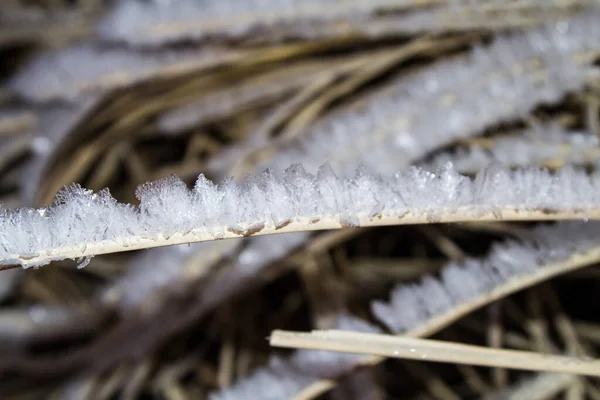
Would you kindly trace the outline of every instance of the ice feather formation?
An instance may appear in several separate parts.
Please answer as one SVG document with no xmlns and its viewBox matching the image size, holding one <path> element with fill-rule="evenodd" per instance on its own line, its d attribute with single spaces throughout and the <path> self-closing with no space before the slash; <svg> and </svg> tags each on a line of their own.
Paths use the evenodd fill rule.
<svg viewBox="0 0 600 400">
<path fill-rule="evenodd" d="M 372 304 L 373 314 L 394 333 L 418 337 L 432 334 L 465 313 L 494 300 L 493 293 L 498 297 L 511 293 L 526 286 L 515 284 L 521 280 L 529 280 L 531 284 L 577 267 L 582 267 L 600 259 L 600 222 L 562 222 L 554 225 L 535 227 L 520 241 L 509 241 L 497 244 L 485 258 L 471 258 L 459 263 L 451 262 L 443 268 L 439 278 L 430 276 L 423 278 L 420 283 L 399 285 L 393 292 L 389 303 L 377 301 Z M 306 368 L 299 374 L 298 360 L 306 350 L 300 350 L 286 360 L 278 359 L 269 366 L 259 370 L 234 386 L 214 394 L 210 400 L 223 400 L 244 398 L 250 392 L 255 399 L 295 398 L 300 393 L 310 393 L 315 396 L 332 386 L 324 380 L 335 379 L 354 368 L 376 362 L 378 359 L 356 356 L 349 358 L 344 371 L 334 367 L 328 368 L 326 361 L 318 373 Z M 330 358 L 331 363 L 338 359 L 339 353 L 321 352 L 324 361 Z M 567 260 L 575 260 L 570 267 L 557 268 L 556 265 Z M 587 260 L 583 257 L 576 258 L 587 253 L 593 253 Z M 270 391 L 263 391 L 266 386 Z"/>
<path fill-rule="evenodd" d="M 292 143 L 287 150 L 282 150 L 270 165 L 276 170 L 280 170 L 292 163 L 302 163 L 308 171 L 312 172 L 327 161 L 340 173 L 351 174 L 359 161 L 373 170 L 392 172 L 409 165 L 431 151 L 459 139 L 477 135 L 490 126 L 507 120 L 523 118 L 535 107 L 542 103 L 550 104 L 558 101 L 568 92 L 581 89 L 590 77 L 591 70 L 589 52 L 599 52 L 600 46 L 599 13 L 591 13 L 585 16 L 555 23 L 531 32 L 499 38 L 487 48 L 477 48 L 469 56 L 437 64 L 411 77 L 402 79 L 384 92 L 377 93 L 350 110 L 341 112 L 313 126 L 301 141 Z"/>
<path fill-rule="evenodd" d="M 201 175 L 192 191 L 175 176 L 138 187 L 139 208 L 116 202 L 105 189 L 97 194 L 73 184 L 57 194 L 54 204 L 45 208 L 5 210 L 0 217 L 1 241 L 0 259 L 3 264 L 15 263 L 25 266 L 39 266 L 58 259 L 85 257 L 111 252 L 261 234 L 336 228 L 348 226 L 369 226 L 483 219 L 578 219 L 599 217 L 600 174 L 591 175 L 569 168 L 562 169 L 555 175 L 536 169 L 509 171 L 495 165 L 482 170 L 474 180 L 458 174 L 450 164 L 436 174 L 415 167 L 388 175 L 371 174 L 362 170 L 351 178 L 338 178 L 330 166 L 324 165 L 316 175 L 308 174 L 299 166 L 290 167 L 280 177 L 270 171 L 248 177 L 238 184 L 229 179 L 218 186 Z"/>
</svg>

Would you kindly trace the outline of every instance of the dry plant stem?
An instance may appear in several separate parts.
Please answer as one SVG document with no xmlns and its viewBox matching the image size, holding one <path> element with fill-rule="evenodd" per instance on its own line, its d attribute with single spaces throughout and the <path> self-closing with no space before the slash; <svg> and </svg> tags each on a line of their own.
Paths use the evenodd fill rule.
<svg viewBox="0 0 600 400">
<path fill-rule="evenodd" d="M 446 362 L 481 366 L 564 373 L 579 375 L 600 376 L 600 360 L 591 360 L 574 357 L 504 349 L 493 349 L 479 346 L 425 339 L 380 334 L 333 330 L 327 331 L 314 331 L 309 333 L 275 330 L 270 337 L 270 344 L 275 347 L 298 348 L 373 355 L 384 357 L 439 362 Z"/>
<path fill-rule="evenodd" d="M 477 370 L 475 367 L 467 365 L 456 365 L 457 369 L 462 376 L 465 383 L 472 392 L 480 396 L 495 391 L 492 382 L 488 382 L 485 378 L 484 374 Z M 446 331 L 439 339 L 454 341 L 460 341 L 460 336 L 452 331 Z M 515 348 L 518 350 L 524 350 L 521 348 Z"/>
<path fill-rule="evenodd" d="M 576 332 L 578 336 L 582 338 L 595 344 L 600 343 L 600 325 L 591 322 L 583 321 L 577 321 L 573 323 Z"/>
<path fill-rule="evenodd" d="M 545 400 L 555 398 L 556 395 L 563 391 L 578 378 L 573 375 L 550 373 L 542 373 L 531 378 L 516 384 L 511 387 L 491 393 L 485 396 L 480 400 L 519 400 L 523 399 L 534 400 Z"/>
<path fill-rule="evenodd" d="M 439 375 L 432 371 L 425 365 L 422 363 L 404 363 L 404 367 L 408 370 L 410 375 L 412 375 L 414 379 L 422 380 L 428 391 L 434 400 L 460 400 L 460 396 L 455 392 L 448 385 Z"/>
<path fill-rule="evenodd" d="M 404 334 L 409 337 L 422 337 L 432 335 L 464 316 L 485 305 L 523 289 L 565 273 L 582 268 L 600 261 L 600 246 L 583 253 L 578 253 L 566 260 L 552 264 L 540 269 L 535 273 L 510 281 L 486 294 L 478 297 L 471 301 L 453 309 L 446 313 L 433 318 Z M 331 380 L 320 380 L 307 387 L 301 392 L 295 395 L 291 400 L 304 400 L 311 399 L 335 387 L 337 381 Z M 376 356 L 365 358 L 361 365 L 376 365 L 385 358 Z M 598 337 L 600 342 L 600 328 L 598 328 Z"/>
<path fill-rule="evenodd" d="M 286 226 L 267 225 L 259 220 L 240 225 L 245 226 L 244 230 L 235 230 L 225 227 L 216 227 L 210 230 L 204 229 L 191 230 L 187 232 L 176 233 L 168 237 L 161 235 L 154 237 L 131 236 L 123 238 L 122 242 L 109 240 L 79 244 L 75 246 L 50 249 L 35 255 L 14 254 L 0 260 L 0 265 L 11 265 L 20 262 L 25 268 L 29 265 L 42 265 L 56 260 L 85 258 L 105 254 L 182 244 L 255 236 L 293 232 L 339 229 L 348 227 L 337 218 L 328 217 L 313 221 L 307 219 L 290 221 Z M 583 211 L 554 211 L 507 208 L 484 212 L 474 212 L 471 208 L 460 207 L 450 212 L 440 212 L 438 218 L 434 219 L 423 213 L 417 214 L 409 212 L 403 215 L 371 217 L 367 213 L 357 216 L 358 227 L 370 227 L 438 223 L 451 223 L 475 221 L 548 221 L 571 220 L 600 220 L 600 208 Z M 219 231 L 224 233 L 218 235 L 214 233 Z"/>
<path fill-rule="evenodd" d="M 491 304 L 490 304 L 488 312 L 489 316 L 489 323 L 487 339 L 490 348 L 501 348 L 503 344 L 503 340 L 504 328 L 502 322 L 502 307 L 501 302 L 496 302 Z M 494 383 L 497 388 L 505 387 L 508 380 L 507 370 L 499 368 L 492 369 L 492 378 Z"/>
</svg>

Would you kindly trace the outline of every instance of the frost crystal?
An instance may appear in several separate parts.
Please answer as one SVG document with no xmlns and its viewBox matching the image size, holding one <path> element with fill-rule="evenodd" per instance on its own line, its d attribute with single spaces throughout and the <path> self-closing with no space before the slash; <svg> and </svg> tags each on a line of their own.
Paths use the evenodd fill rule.
<svg viewBox="0 0 600 400">
<path fill-rule="evenodd" d="M 372 310 L 376 317 L 386 325 L 392 332 L 401 334 L 416 328 L 429 320 L 487 293 L 511 280 L 535 273 L 553 263 L 562 261 L 579 252 L 583 253 L 600 243 L 600 223 L 563 222 L 548 226 L 540 226 L 532 230 L 521 242 L 511 241 L 495 245 L 488 256 L 482 259 L 470 259 L 457 263 L 453 262 L 444 267 L 439 278 L 428 276 L 422 279 L 419 284 L 401 285 L 394 289 L 388 303 L 377 301 L 372 304 Z"/>
<path fill-rule="evenodd" d="M 58 193 L 54 203 L 47 208 L 2 210 L 0 217 L 0 258 L 2 263 L 16 263 L 26 266 L 45 264 L 53 259 L 80 257 L 97 254 L 86 252 L 87 246 L 116 248 L 119 252 L 142 241 L 152 247 L 152 242 L 167 240 L 174 235 L 189 237 L 188 242 L 223 238 L 227 235 L 248 236 L 267 228 L 273 232 L 291 223 L 301 224 L 303 230 L 311 230 L 311 225 L 323 220 L 337 224 L 330 227 L 359 226 L 375 217 L 393 219 L 409 214 L 421 218 L 435 219 L 445 214 L 459 212 L 466 218 L 475 218 L 478 214 L 507 210 L 522 212 L 534 210 L 576 212 L 579 218 L 588 218 L 600 205 L 600 176 L 566 167 L 553 174 L 543 170 L 533 169 L 511 171 L 496 165 L 481 170 L 474 180 L 458 174 L 450 164 L 435 173 L 414 167 L 389 175 L 368 174 L 362 171 L 352 178 L 338 178 L 329 165 L 324 165 L 315 176 L 305 172 L 301 166 L 293 166 L 279 176 L 268 171 L 255 176 L 249 176 L 239 184 L 229 179 L 217 186 L 201 176 L 192 191 L 178 178 L 172 177 L 142 185 L 138 188 L 139 208 L 117 202 L 106 189 L 97 194 L 73 184 Z"/>
</svg>

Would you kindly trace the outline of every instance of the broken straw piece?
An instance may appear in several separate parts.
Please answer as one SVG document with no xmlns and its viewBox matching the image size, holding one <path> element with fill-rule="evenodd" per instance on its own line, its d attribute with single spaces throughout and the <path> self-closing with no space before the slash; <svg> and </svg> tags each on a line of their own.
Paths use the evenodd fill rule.
<svg viewBox="0 0 600 400">
<path fill-rule="evenodd" d="M 494 165 L 482 169 L 474 180 L 459 174 L 449 163 L 436 174 L 416 167 L 386 175 L 373 174 L 361 169 L 353 178 L 338 178 L 329 166 L 323 166 L 315 177 L 298 166 L 291 167 L 279 176 L 268 171 L 247 178 L 238 184 L 229 179 L 217 186 L 200 175 L 195 189 L 189 190 L 179 178 L 172 177 L 142 185 L 137 189 L 140 207 L 119 203 L 105 190 L 95 193 L 73 184 L 59 192 L 53 204 L 45 208 L 4 210 L 0 214 L 0 264 L 16 263 L 25 267 L 43 265 L 53 260 L 69 258 L 73 259 L 107 253 L 168 245 L 263 234 L 338 228 L 346 226 L 369 226 L 423 223 L 437 221 L 562 219 L 600 219 L 600 173 L 590 174 L 566 166 L 555 174 L 533 168 L 513 171 Z"/>
</svg>

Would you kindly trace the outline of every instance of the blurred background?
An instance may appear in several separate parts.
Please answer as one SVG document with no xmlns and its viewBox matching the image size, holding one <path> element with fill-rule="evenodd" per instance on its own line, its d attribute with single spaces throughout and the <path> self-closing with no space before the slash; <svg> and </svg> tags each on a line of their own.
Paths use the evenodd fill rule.
<svg viewBox="0 0 600 400">
<path fill-rule="evenodd" d="M 328 160 L 337 174 L 350 174 L 362 164 L 375 171 L 391 171 L 417 164 L 435 171 L 451 160 L 466 175 L 493 161 L 509 167 L 536 165 L 552 169 L 569 164 L 595 171 L 600 153 L 600 80 L 597 71 L 600 45 L 585 53 L 538 57 L 544 42 L 525 34 L 542 29 L 568 29 L 573 17 L 588 24 L 600 44 L 599 30 L 592 30 L 597 3 L 590 0 L 178 0 L 2 0 L 0 7 L 0 198 L 4 208 L 50 205 L 59 189 L 74 182 L 93 190 L 107 188 L 118 201 L 136 204 L 136 186 L 175 174 L 192 186 L 200 173 L 217 182 L 270 168 L 280 171 L 299 162 L 311 173 Z M 535 395 L 521 393 L 512 398 L 600 399 L 599 381 L 486 368 L 389 360 L 367 369 L 320 354 L 302 367 L 293 352 L 269 348 L 266 338 L 273 329 L 305 330 L 364 324 L 386 329 L 373 315 L 371 303 L 388 300 L 395 285 L 415 283 L 451 262 L 485 257 L 495 243 L 527 237 L 531 223 L 471 223 L 452 225 L 406 226 L 292 234 L 171 247 L 95 257 L 83 270 L 74 262 L 62 262 L 34 270 L 11 269 L 0 272 L 0 399 L 438 399 L 509 398 L 505 391 L 524 383 Z M 594 356 L 600 342 L 599 270 L 593 265 L 495 301 L 427 333 L 443 339 L 499 347 Z M 316 378 L 341 378 L 332 390 L 305 391 Z"/>
</svg>

